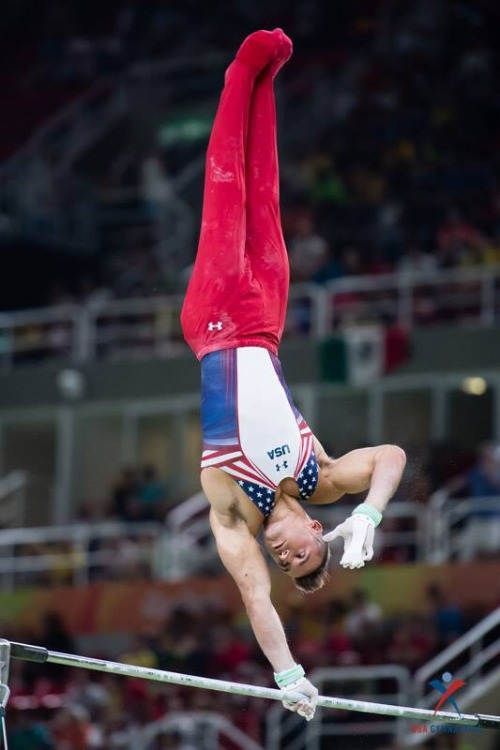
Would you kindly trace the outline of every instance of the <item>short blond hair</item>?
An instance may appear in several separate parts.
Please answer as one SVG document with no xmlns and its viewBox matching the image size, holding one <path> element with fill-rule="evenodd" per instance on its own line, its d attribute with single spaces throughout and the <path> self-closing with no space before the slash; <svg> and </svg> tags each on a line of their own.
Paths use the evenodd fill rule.
<svg viewBox="0 0 500 750">
<path fill-rule="evenodd" d="M 328 543 L 320 539 L 321 543 L 325 546 L 325 551 L 323 559 L 319 566 L 313 571 L 303 576 L 294 579 L 294 583 L 299 590 L 303 593 L 313 593 L 323 587 L 329 578 L 329 572 L 328 568 L 330 559 L 330 551 Z"/>
</svg>

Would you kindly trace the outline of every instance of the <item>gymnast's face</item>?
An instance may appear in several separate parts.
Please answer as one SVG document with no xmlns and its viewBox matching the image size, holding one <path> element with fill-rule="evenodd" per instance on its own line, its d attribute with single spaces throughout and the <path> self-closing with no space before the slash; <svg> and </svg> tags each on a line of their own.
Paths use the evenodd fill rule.
<svg viewBox="0 0 500 750">
<path fill-rule="evenodd" d="M 325 547 L 322 537 L 323 528 L 320 522 L 314 519 L 298 517 L 292 515 L 270 525 L 264 531 L 265 546 L 278 567 L 293 578 L 299 578 L 307 575 L 317 569 L 324 559 L 325 555 Z"/>
</svg>

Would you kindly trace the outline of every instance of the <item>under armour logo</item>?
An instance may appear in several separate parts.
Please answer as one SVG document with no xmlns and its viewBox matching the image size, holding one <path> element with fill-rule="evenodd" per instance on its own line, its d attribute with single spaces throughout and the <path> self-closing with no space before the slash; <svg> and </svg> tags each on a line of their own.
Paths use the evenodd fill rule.
<svg viewBox="0 0 500 750">
<path fill-rule="evenodd" d="M 288 461 L 283 461 L 283 463 L 281 464 L 279 463 L 275 464 L 275 468 L 278 473 L 282 467 L 283 468 L 285 469 L 288 468 Z"/>
<path fill-rule="evenodd" d="M 211 322 L 208 323 L 208 330 L 211 331 L 218 330 L 218 331 L 222 330 L 224 324 L 220 321 L 215 322 L 217 323 Z"/>
</svg>

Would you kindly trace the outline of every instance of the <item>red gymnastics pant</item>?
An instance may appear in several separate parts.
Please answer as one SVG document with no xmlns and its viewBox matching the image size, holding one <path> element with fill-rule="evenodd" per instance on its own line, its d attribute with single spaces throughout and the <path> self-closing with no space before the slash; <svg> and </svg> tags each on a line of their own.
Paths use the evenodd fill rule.
<svg viewBox="0 0 500 750">
<path fill-rule="evenodd" d="M 184 337 L 198 359 L 213 351 L 244 346 L 262 346 L 276 355 L 284 327 L 289 285 L 289 264 L 281 227 L 279 204 L 279 175 L 276 136 L 276 118 L 273 65 L 266 64 L 262 70 L 241 61 L 238 56 L 226 72 L 225 83 L 214 122 L 207 153 L 201 232 L 194 269 L 189 283 L 181 315 Z"/>
</svg>

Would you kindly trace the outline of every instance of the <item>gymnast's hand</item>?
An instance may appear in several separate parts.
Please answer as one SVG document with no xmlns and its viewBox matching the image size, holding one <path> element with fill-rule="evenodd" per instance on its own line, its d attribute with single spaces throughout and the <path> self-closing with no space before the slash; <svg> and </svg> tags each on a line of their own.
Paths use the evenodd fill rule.
<svg viewBox="0 0 500 750">
<path fill-rule="evenodd" d="M 340 562 L 341 567 L 352 569 L 364 567 L 365 563 L 373 558 L 374 552 L 373 545 L 374 541 L 375 523 L 372 519 L 362 515 L 351 515 L 348 519 L 339 525 L 332 531 L 323 536 L 324 541 L 328 542 L 342 536 L 344 542 L 344 552 Z"/>
<path fill-rule="evenodd" d="M 314 716 L 318 695 L 318 689 L 309 681 L 304 677 L 281 690 L 283 697 L 282 702 L 284 707 L 289 710 L 297 713 L 309 722 Z M 286 699 L 286 693 L 299 693 L 304 696 L 304 700 L 296 702 Z"/>
<path fill-rule="evenodd" d="M 315 712 L 318 695 L 318 690 L 310 681 L 305 678 L 305 673 L 303 667 L 299 664 L 295 664 L 290 668 L 278 673 L 274 673 L 275 680 L 281 690 L 283 696 L 282 701 L 284 707 L 289 710 L 297 713 L 309 721 L 313 718 Z M 302 695 L 304 699 L 297 701 L 291 700 L 288 696 L 293 693 Z"/>
</svg>

